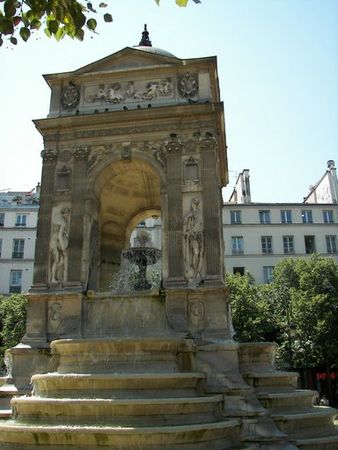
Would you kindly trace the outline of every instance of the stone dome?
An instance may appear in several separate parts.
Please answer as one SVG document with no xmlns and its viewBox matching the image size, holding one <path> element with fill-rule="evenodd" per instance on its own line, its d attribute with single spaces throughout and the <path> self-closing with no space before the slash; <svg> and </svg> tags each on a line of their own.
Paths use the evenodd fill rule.
<svg viewBox="0 0 338 450">
<path fill-rule="evenodd" d="M 171 53 L 167 51 L 156 47 L 148 46 L 142 46 L 138 45 L 140 46 L 133 46 L 132 48 L 150 53 L 169 57 L 173 57 L 176 58 L 176 56 Z"/>
</svg>

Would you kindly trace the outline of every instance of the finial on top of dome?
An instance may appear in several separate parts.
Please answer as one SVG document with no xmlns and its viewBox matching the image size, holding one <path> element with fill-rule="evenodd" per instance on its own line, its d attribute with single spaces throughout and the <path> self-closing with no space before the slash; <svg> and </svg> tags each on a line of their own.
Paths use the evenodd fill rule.
<svg viewBox="0 0 338 450">
<path fill-rule="evenodd" d="M 139 41 L 139 46 L 143 46 L 152 47 L 152 44 L 149 38 L 149 32 L 147 30 L 147 26 L 145 23 L 144 27 L 144 31 L 142 33 L 142 37 L 140 43 Z"/>
</svg>

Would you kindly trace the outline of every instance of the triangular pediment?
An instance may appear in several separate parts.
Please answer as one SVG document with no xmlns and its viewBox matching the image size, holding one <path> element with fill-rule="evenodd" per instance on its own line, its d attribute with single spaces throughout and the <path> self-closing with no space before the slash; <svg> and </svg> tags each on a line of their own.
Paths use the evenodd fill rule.
<svg viewBox="0 0 338 450">
<path fill-rule="evenodd" d="M 118 70 L 124 70 L 151 67 L 161 65 L 177 65 L 181 60 L 168 52 L 163 50 L 151 47 L 144 49 L 127 47 L 104 58 L 78 69 L 72 73 L 75 75 L 80 75 L 89 73 L 104 72 Z"/>
</svg>

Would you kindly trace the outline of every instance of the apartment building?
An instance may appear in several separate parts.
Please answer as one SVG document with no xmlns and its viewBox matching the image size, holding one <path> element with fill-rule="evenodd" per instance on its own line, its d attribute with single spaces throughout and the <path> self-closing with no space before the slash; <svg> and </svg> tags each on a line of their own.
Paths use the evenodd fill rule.
<svg viewBox="0 0 338 450">
<path fill-rule="evenodd" d="M 226 271 L 232 273 L 251 273 L 258 283 L 265 283 L 270 281 L 274 267 L 283 257 L 304 257 L 315 252 L 323 256 L 333 257 L 338 263 L 338 204 L 337 197 L 338 187 L 336 170 L 334 161 L 330 160 L 327 164 L 327 169 L 323 176 L 316 185 L 312 186 L 309 193 L 304 199 L 302 203 L 257 203 L 251 201 L 249 170 L 245 170 L 239 175 L 233 192 L 223 208 L 223 228 L 225 248 L 225 263 Z"/>
<path fill-rule="evenodd" d="M 29 192 L 0 192 L 0 294 L 9 294 L 14 293 L 27 292 L 32 284 L 36 233 L 37 220 L 39 205 L 39 186 Z"/>
</svg>

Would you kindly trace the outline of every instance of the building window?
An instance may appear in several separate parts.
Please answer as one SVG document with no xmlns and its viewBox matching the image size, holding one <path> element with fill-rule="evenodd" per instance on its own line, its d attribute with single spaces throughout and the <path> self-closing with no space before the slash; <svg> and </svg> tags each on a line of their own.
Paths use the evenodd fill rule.
<svg viewBox="0 0 338 450">
<path fill-rule="evenodd" d="M 10 273 L 10 285 L 9 292 L 12 293 L 21 293 L 22 275 L 22 270 L 11 270 Z"/>
<path fill-rule="evenodd" d="M 241 236 L 235 236 L 231 238 L 232 240 L 232 254 L 234 255 L 243 254 L 244 252 L 244 244 L 243 237 Z"/>
<path fill-rule="evenodd" d="M 313 223 L 312 214 L 312 210 L 302 210 L 301 217 L 302 215 L 302 222 L 305 223 Z"/>
<path fill-rule="evenodd" d="M 26 225 L 26 214 L 17 214 L 16 219 L 16 221 L 15 226 L 20 227 L 25 227 Z"/>
<path fill-rule="evenodd" d="M 273 280 L 272 279 L 273 274 L 274 266 L 263 266 L 263 275 L 264 283 L 269 283 Z"/>
<path fill-rule="evenodd" d="M 314 253 L 315 251 L 315 236 L 304 236 L 305 246 L 305 251 L 307 254 Z"/>
<path fill-rule="evenodd" d="M 233 274 L 238 274 L 242 276 L 244 276 L 245 272 L 245 268 L 243 267 L 233 267 Z"/>
<path fill-rule="evenodd" d="M 230 214 L 231 224 L 241 224 L 241 211 L 237 210 L 232 210 L 234 211 L 230 211 Z"/>
<path fill-rule="evenodd" d="M 292 223 L 292 214 L 291 210 L 281 210 L 281 223 Z"/>
<path fill-rule="evenodd" d="M 3 228 L 4 224 L 5 215 L 4 213 L 0 213 L 0 226 L 2 226 Z"/>
<path fill-rule="evenodd" d="M 334 223 L 333 215 L 333 211 L 331 210 L 323 210 L 323 219 L 324 223 Z"/>
<path fill-rule="evenodd" d="M 259 211 L 259 215 L 260 223 L 263 224 L 269 224 L 271 223 L 270 212 L 269 210 L 261 210 L 263 211 Z"/>
<path fill-rule="evenodd" d="M 24 256 L 24 239 L 13 239 L 13 245 L 12 258 L 15 259 L 22 259 Z"/>
<path fill-rule="evenodd" d="M 328 235 L 326 236 L 326 240 L 327 252 L 330 253 L 337 253 L 337 249 L 336 236 L 334 235 Z"/>
<path fill-rule="evenodd" d="M 283 236 L 283 242 L 284 254 L 293 254 L 294 252 L 294 237 L 292 236 Z"/>
<path fill-rule="evenodd" d="M 270 236 L 261 236 L 261 240 L 262 252 L 264 254 L 272 254 L 272 237 Z"/>
<path fill-rule="evenodd" d="M 2 249 L 2 239 L 0 239 L 0 257 L 1 259 Z"/>
</svg>

